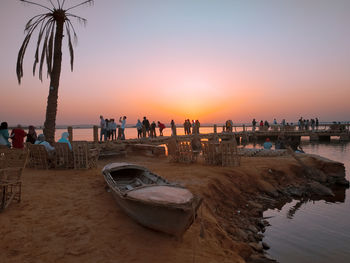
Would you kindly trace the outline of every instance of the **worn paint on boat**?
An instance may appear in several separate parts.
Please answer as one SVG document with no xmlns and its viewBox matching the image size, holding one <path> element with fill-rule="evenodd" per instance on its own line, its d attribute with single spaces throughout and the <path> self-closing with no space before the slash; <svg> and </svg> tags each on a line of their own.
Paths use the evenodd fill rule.
<svg viewBox="0 0 350 263">
<path fill-rule="evenodd" d="M 114 197 L 121 208 L 131 217 L 139 223 L 149 228 L 169 234 L 177 236 L 182 236 L 184 232 L 188 229 L 195 219 L 196 213 L 201 203 L 201 198 L 193 194 L 185 187 L 169 182 L 165 179 L 153 173 L 144 167 L 128 163 L 112 163 L 105 166 L 102 171 L 104 177 Z"/>
</svg>

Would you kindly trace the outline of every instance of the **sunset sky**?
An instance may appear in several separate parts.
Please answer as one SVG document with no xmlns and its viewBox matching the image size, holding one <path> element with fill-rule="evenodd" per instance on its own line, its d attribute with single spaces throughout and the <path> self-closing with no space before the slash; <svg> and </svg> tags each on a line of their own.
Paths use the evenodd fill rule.
<svg viewBox="0 0 350 263">
<path fill-rule="evenodd" d="M 139 0 L 95 0 L 95 5 L 76 8 L 71 12 L 89 20 L 86 27 L 73 20 L 78 37 L 75 53 L 74 71 L 70 72 L 69 55 L 66 39 L 63 44 L 63 58 L 58 107 L 57 124 L 98 124 L 100 114 L 107 118 L 117 118 L 126 114 L 129 125 L 144 116 L 167 123 L 172 119 L 181 124 L 185 118 L 198 119 L 203 123 L 222 123 L 227 119 L 232 119 L 235 123 L 250 122 L 252 118 L 258 119 L 295 121 L 301 116 L 308 118 L 318 117 L 322 121 L 350 121 L 350 0 Z M 18 51 L 24 39 L 24 26 L 30 18 L 46 10 L 14 0 L 0 0 L 0 30 L 1 34 L 0 51 L 0 121 L 7 121 L 11 126 L 19 123 L 40 125 L 44 122 L 49 83 L 47 79 L 42 82 L 32 75 L 36 34 L 31 42 L 24 59 L 24 77 L 20 86 L 17 81 L 15 67 Z M 66 0 L 67 7 L 82 1 Z M 49 5 L 49 0 L 32 1 Z"/>
</svg>

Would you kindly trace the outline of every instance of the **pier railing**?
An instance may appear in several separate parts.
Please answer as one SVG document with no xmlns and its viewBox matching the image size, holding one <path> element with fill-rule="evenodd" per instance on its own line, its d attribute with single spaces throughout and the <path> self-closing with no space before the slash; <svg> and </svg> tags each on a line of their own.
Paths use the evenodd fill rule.
<svg viewBox="0 0 350 263">
<path fill-rule="evenodd" d="M 247 141 L 263 139 L 268 137 L 273 139 L 279 136 L 293 136 L 298 137 L 305 136 L 309 136 L 310 141 L 329 140 L 331 136 L 338 136 L 341 141 L 350 141 L 349 123 L 344 124 L 332 123 L 323 124 L 312 128 L 311 126 L 302 128 L 297 125 L 272 125 L 268 127 L 266 126 L 256 126 L 255 128 L 251 125 L 235 125 L 232 127 L 232 131 L 227 131 L 223 125 L 221 127 L 215 124 L 211 126 L 203 126 L 203 128 L 213 127 L 212 132 L 208 132 L 208 128 L 206 133 L 199 133 L 199 136 L 204 139 L 209 139 L 215 135 L 217 135 L 222 138 L 234 135 L 238 140 Z M 156 138 L 144 138 L 138 139 L 134 138 L 128 139 L 124 142 L 129 143 L 141 142 L 139 143 L 148 142 L 161 143 L 169 139 L 171 136 L 159 136 Z M 93 142 L 95 143 L 99 142 L 99 138 L 100 128 L 97 126 L 93 126 L 92 131 Z M 70 135 L 70 140 L 74 140 L 74 128 L 70 126 L 67 128 Z M 177 135 L 178 138 L 186 139 L 192 136 L 190 135 Z"/>
</svg>

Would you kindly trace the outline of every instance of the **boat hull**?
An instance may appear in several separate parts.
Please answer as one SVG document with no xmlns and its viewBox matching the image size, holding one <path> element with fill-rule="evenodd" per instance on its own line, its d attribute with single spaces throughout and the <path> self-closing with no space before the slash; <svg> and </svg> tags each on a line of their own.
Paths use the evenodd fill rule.
<svg viewBox="0 0 350 263">
<path fill-rule="evenodd" d="M 193 202 L 186 207 L 182 208 L 168 206 L 150 203 L 145 203 L 139 200 L 126 198 L 122 197 L 117 193 L 113 191 L 113 196 L 118 204 L 123 210 L 127 214 L 136 221 L 142 225 L 149 228 L 172 235 L 178 236 L 182 236 L 184 232 L 188 229 L 193 222 L 195 218 L 197 209 L 200 204 L 200 200 L 197 200 L 194 198 Z"/>
<path fill-rule="evenodd" d="M 154 185 L 144 186 L 123 192 L 117 187 L 118 183 L 118 170 L 127 169 L 131 167 L 134 169 L 140 168 L 141 171 L 149 172 L 146 168 L 133 165 L 124 164 L 119 167 L 116 163 L 106 166 L 103 170 L 103 174 L 107 183 L 110 188 L 114 198 L 123 211 L 140 224 L 148 228 L 178 237 L 182 236 L 187 229 L 191 226 L 196 216 L 196 212 L 201 203 L 202 199 L 188 192 L 193 197 L 186 201 L 177 203 L 162 202 L 156 201 L 153 202 L 149 200 L 134 198 L 127 194 L 133 191 L 137 191 L 142 188 L 147 190 L 152 187 L 156 188 L 160 186 L 170 189 L 168 191 L 174 190 L 175 192 L 180 191 L 188 191 L 187 189 L 170 183 L 164 180 L 161 185 Z M 111 174 L 113 171 L 113 177 Z"/>
</svg>

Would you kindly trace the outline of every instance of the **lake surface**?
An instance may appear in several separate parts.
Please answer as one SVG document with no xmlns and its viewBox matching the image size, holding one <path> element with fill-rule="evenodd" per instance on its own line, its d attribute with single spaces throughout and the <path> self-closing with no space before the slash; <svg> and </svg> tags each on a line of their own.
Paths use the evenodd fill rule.
<svg viewBox="0 0 350 263">
<path fill-rule="evenodd" d="M 76 128 L 74 129 L 73 130 L 73 140 L 82 140 L 93 141 L 93 129 L 91 128 Z M 126 139 L 132 139 L 137 138 L 137 132 L 136 128 L 127 128 L 126 127 L 125 132 Z M 56 129 L 55 137 L 55 141 L 59 140 L 61 137 L 62 133 L 67 131 L 67 129 Z M 200 129 L 200 133 L 212 133 L 213 131 L 213 127 L 201 127 Z M 171 136 L 171 128 L 167 127 L 163 131 L 164 136 Z M 177 130 L 177 135 L 184 135 L 184 128 L 182 127 L 178 127 Z M 43 133 L 42 129 L 38 129 L 36 130 L 37 134 Z M 219 127 L 217 128 L 218 132 L 222 131 L 222 128 Z M 159 129 L 157 127 L 156 131 L 158 137 L 159 134 Z M 241 132 L 242 128 L 238 128 L 236 130 Z"/>
<path fill-rule="evenodd" d="M 350 262 L 350 202 L 348 196 L 350 193 L 348 189 L 341 188 L 334 191 L 337 196 L 323 200 L 307 200 L 299 201 L 295 200 L 283 206 L 281 209 L 269 210 L 264 213 L 264 217 L 269 217 L 268 221 L 272 225 L 266 228 L 263 241 L 267 243 L 271 248 L 267 251 L 268 255 L 282 263 L 327 263 L 331 262 L 342 263 L 346 263 Z M 302 147 L 308 153 L 316 154 L 344 163 L 346 168 L 346 176 L 349 181 L 350 178 L 350 143 L 344 143 L 335 142 L 327 143 L 310 143 L 302 140 Z"/>
</svg>

